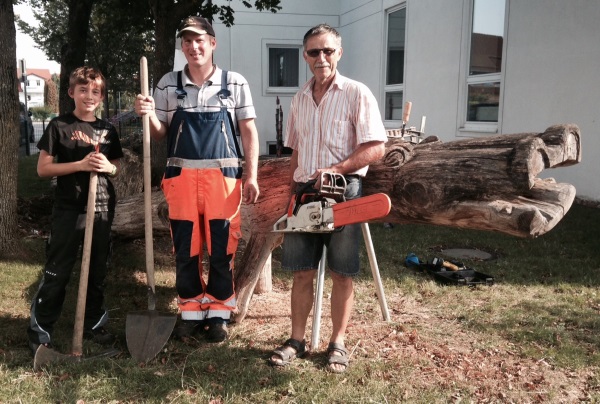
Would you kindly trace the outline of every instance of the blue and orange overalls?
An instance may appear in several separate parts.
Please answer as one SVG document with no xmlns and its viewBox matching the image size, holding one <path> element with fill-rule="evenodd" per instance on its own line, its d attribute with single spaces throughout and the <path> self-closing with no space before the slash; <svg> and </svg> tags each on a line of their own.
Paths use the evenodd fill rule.
<svg viewBox="0 0 600 404">
<path fill-rule="evenodd" d="M 169 127 L 167 167 L 161 185 L 168 205 L 171 232 L 176 258 L 176 288 L 178 295 L 178 304 L 183 320 L 229 320 L 231 312 L 236 306 L 233 277 L 233 263 L 241 232 L 240 210 L 242 186 L 242 164 L 240 148 L 234 135 L 234 126 L 225 102 L 230 94 L 227 88 L 227 71 L 222 71 L 221 90 L 216 94 L 222 106 L 218 112 L 189 112 L 183 110 L 183 101 L 187 95 L 182 84 L 182 72 L 178 73 L 176 90 L 178 105 Z M 205 242 L 209 258 L 209 266 L 207 280 L 203 278 L 203 244 Z"/>
</svg>

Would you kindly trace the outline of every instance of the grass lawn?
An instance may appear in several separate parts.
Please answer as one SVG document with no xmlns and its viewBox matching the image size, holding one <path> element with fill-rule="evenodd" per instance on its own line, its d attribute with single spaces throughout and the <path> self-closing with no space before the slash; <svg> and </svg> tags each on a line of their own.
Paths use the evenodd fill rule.
<svg viewBox="0 0 600 404">
<path fill-rule="evenodd" d="M 213 346 L 203 339 L 169 340 L 161 353 L 147 364 L 134 363 L 127 350 L 125 327 L 128 312 L 146 309 L 144 242 L 117 240 L 107 285 L 107 303 L 111 317 L 109 327 L 119 338 L 115 345 L 122 353 L 113 358 L 56 364 L 34 373 L 25 335 L 30 301 L 36 289 L 44 259 L 44 238 L 32 233 L 23 236 L 21 245 L 26 259 L 0 262 L 0 389 L 0 402 L 115 402 L 236 403 L 343 403 L 552 402 L 600 402 L 600 210 L 575 204 L 553 231 L 536 239 L 521 239 L 496 233 L 417 225 L 397 225 L 391 229 L 377 223 L 370 226 L 392 322 L 383 322 L 364 248 L 362 252 L 362 275 L 356 280 L 355 305 L 345 344 L 352 353 L 349 370 L 340 376 L 325 372 L 324 348 L 331 329 L 329 311 L 330 280 L 326 276 L 320 350 L 284 369 L 274 369 L 265 362 L 271 350 L 289 337 L 289 306 L 291 278 L 279 268 L 280 248 L 273 252 L 273 292 L 254 296 L 246 320 L 230 327 L 230 340 Z M 424 261 L 444 256 L 442 250 L 455 247 L 476 249 L 491 253 L 493 260 L 462 260 L 467 266 L 494 277 L 493 286 L 443 286 L 425 272 L 403 266 L 406 255 L 413 252 Z M 156 278 L 159 310 L 176 313 L 174 282 L 174 259 L 169 252 L 169 239 L 155 239 Z M 75 267 L 65 306 L 54 336 L 57 351 L 70 353 L 78 273 Z M 102 349 L 88 342 L 84 344 L 85 357 L 91 357 Z M 36 194 L 29 188 L 28 198 Z"/>
</svg>

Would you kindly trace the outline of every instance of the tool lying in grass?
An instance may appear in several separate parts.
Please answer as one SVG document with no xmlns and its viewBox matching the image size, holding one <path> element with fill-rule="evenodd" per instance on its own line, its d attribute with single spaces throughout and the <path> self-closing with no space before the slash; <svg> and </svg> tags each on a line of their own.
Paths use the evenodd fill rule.
<svg viewBox="0 0 600 404">
<path fill-rule="evenodd" d="M 453 271 L 457 271 L 463 269 L 465 269 L 464 266 L 462 268 L 455 264 L 451 262 L 443 260 L 443 259 L 435 257 L 432 261 L 432 265 L 438 270 L 442 268 L 447 268 Z"/>
<path fill-rule="evenodd" d="M 34 370 L 38 370 L 42 367 L 50 363 L 65 361 L 79 361 L 84 360 L 83 355 L 83 342 L 84 322 L 90 261 L 95 211 L 95 205 L 97 189 L 98 177 L 96 172 L 91 172 L 90 176 L 87 207 L 83 249 L 75 319 L 72 346 L 72 354 L 63 354 L 41 344 L 36 351 L 34 358 Z M 120 351 L 113 348 L 84 359 L 90 359 L 104 357 L 109 357 L 117 355 Z"/>
<path fill-rule="evenodd" d="M 405 260 L 405 267 L 424 271 L 432 276 L 437 281 L 443 284 L 462 286 L 468 286 L 472 287 L 480 285 L 486 285 L 490 286 L 494 284 L 494 278 L 488 275 L 467 267 L 461 262 L 456 261 L 452 262 L 445 261 L 440 258 L 434 258 L 429 262 L 423 262 L 413 253 L 409 253 Z"/>
<path fill-rule="evenodd" d="M 365 222 L 383 217 L 389 214 L 391 207 L 391 200 L 386 194 L 380 193 L 345 201 L 344 195 L 346 187 L 346 181 L 343 175 L 331 173 L 321 173 L 319 189 L 312 188 L 318 183 L 316 179 L 309 182 L 294 194 L 289 204 L 287 213 L 276 222 L 273 227 L 273 232 L 331 232 L 345 225 Z"/>
<path fill-rule="evenodd" d="M 154 268 L 152 221 L 150 141 L 149 115 L 144 115 L 142 120 L 143 132 L 144 189 L 146 265 L 148 304 L 148 310 L 128 313 L 126 321 L 126 337 L 128 349 L 133 359 L 139 362 L 146 362 L 154 358 L 167 342 L 174 328 L 177 318 L 175 314 L 158 312 L 155 308 L 156 304 Z M 140 61 L 140 74 L 142 90 L 142 95 L 148 96 L 147 61 L 143 56 Z"/>
</svg>

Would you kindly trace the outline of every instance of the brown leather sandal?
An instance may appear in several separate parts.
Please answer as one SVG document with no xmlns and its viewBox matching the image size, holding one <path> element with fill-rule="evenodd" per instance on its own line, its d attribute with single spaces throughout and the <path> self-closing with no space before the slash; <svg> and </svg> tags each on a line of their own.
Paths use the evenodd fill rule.
<svg viewBox="0 0 600 404">
<path fill-rule="evenodd" d="M 347 350 L 343 345 L 338 343 L 330 342 L 327 349 L 328 368 L 331 372 L 336 373 L 341 373 L 345 372 L 348 367 L 349 363 L 349 354 Z M 337 369 L 331 365 L 340 365 L 344 366 L 343 369 Z"/>
<path fill-rule="evenodd" d="M 281 346 L 275 349 L 272 353 L 268 360 L 269 363 L 274 366 L 285 366 L 289 364 L 296 358 L 301 358 L 305 356 L 308 352 L 306 348 L 306 340 L 300 341 L 290 338 Z M 277 356 L 282 360 L 273 359 L 273 356 Z"/>
</svg>

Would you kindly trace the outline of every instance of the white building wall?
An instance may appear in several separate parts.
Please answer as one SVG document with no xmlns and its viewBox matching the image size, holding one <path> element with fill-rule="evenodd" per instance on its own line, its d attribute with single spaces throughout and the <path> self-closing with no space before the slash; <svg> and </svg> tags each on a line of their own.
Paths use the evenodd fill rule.
<svg viewBox="0 0 600 404">
<path fill-rule="evenodd" d="M 438 0 L 411 1 L 407 6 L 407 20 L 404 100 L 413 102 L 409 125 L 419 127 L 421 117 L 426 115 L 426 133 L 439 136 L 444 141 L 454 140 L 457 126 L 460 62 L 464 52 L 461 48 L 463 10 L 458 1 L 442 2 Z"/>
<path fill-rule="evenodd" d="M 600 182 L 597 176 L 600 158 L 600 77 L 598 73 L 600 68 L 600 2 L 585 0 L 527 0 L 529 1 L 510 1 L 508 46 L 504 93 L 503 133 L 515 133 L 527 131 L 542 131 L 548 126 L 558 123 L 576 123 L 582 131 L 582 160 L 578 165 L 545 171 L 543 175 L 553 177 L 559 182 L 567 182 L 576 186 L 578 196 L 587 199 L 600 200 Z"/>
<path fill-rule="evenodd" d="M 342 39 L 343 56 L 338 65 L 338 69 L 343 75 L 362 82 L 366 84 L 377 98 L 381 108 L 383 101 L 383 87 L 385 76 L 382 76 L 385 51 L 383 26 L 385 18 L 381 0 L 368 1 L 346 0 L 340 2 L 340 26 L 335 28 L 340 32 Z"/>
<path fill-rule="evenodd" d="M 467 23 L 470 0 L 408 0 L 404 2 L 393 0 L 281 0 L 282 11 L 274 14 L 245 8 L 240 2 L 229 3 L 235 10 L 235 24 L 231 29 L 215 22 L 218 45 L 215 61 L 222 67 L 241 72 L 250 83 L 257 114 L 261 154 L 267 153 L 267 141 L 275 141 L 275 95 L 265 92 L 266 69 L 264 56 L 267 42 L 276 40 L 300 43 L 305 32 L 314 25 L 325 21 L 342 33 L 344 53 L 338 66 L 341 73 L 367 84 L 377 98 L 383 114 L 385 66 L 386 11 L 401 4 L 407 4 L 404 99 L 413 103 L 410 125 L 419 127 L 421 116 L 427 116 L 426 132 L 448 142 L 463 136 L 487 136 L 491 133 L 461 133 L 460 94 L 465 72 Z M 499 133 L 539 132 L 556 123 L 577 123 L 582 130 L 583 161 L 571 167 L 543 171 L 542 175 L 575 185 L 580 198 L 600 200 L 600 183 L 595 176 L 600 158 L 600 124 L 598 120 L 600 101 L 600 76 L 597 72 L 600 65 L 600 30 L 597 25 L 600 20 L 600 2 L 587 0 L 508 0 L 508 25 L 502 93 L 503 99 L 503 112 L 500 120 Z M 283 108 L 285 122 L 292 94 L 279 95 Z M 176 60 L 176 68 L 182 68 L 184 60 L 181 54 Z M 311 73 L 305 68 L 302 83 Z"/>
</svg>

